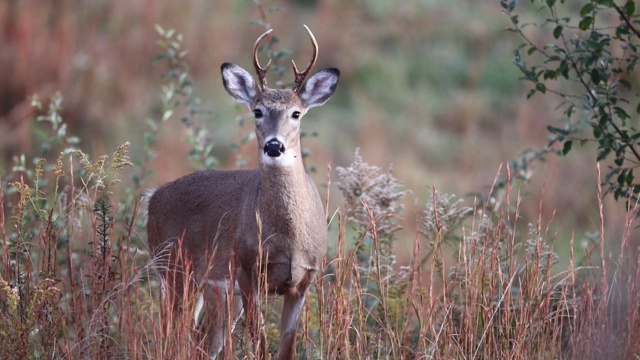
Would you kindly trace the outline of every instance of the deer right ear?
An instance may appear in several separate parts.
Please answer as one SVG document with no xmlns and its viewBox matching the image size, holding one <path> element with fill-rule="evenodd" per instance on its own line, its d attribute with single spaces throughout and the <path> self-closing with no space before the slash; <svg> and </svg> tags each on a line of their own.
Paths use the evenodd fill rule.
<svg viewBox="0 0 640 360">
<path fill-rule="evenodd" d="M 244 104 L 251 107 L 258 92 L 255 81 L 252 76 L 245 70 L 241 67 L 237 65 L 229 63 L 224 63 L 221 67 L 221 71 L 223 80 L 223 84 L 226 90 L 235 101 Z"/>
</svg>

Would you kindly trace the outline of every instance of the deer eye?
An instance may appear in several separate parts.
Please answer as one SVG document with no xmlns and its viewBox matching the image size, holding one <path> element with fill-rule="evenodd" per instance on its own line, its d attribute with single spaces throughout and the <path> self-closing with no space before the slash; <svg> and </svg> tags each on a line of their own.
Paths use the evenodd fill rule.
<svg viewBox="0 0 640 360">
<path fill-rule="evenodd" d="M 292 118 L 297 119 L 300 117 L 300 112 L 298 111 L 294 111 L 292 114 Z"/>
<path fill-rule="evenodd" d="M 261 110 L 260 109 L 256 109 L 254 110 L 253 111 L 254 115 L 256 119 L 264 117 L 263 116 L 263 114 Z"/>
</svg>

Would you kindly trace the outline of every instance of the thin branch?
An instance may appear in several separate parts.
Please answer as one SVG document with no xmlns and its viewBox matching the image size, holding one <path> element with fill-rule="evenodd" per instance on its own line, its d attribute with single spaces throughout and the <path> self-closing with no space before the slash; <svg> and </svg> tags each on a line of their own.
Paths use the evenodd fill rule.
<svg viewBox="0 0 640 360">
<path fill-rule="evenodd" d="M 640 38 L 640 31 L 634 27 L 630 20 L 624 12 L 617 4 L 613 3 L 613 8 L 617 11 L 620 16 L 635 35 Z"/>
</svg>

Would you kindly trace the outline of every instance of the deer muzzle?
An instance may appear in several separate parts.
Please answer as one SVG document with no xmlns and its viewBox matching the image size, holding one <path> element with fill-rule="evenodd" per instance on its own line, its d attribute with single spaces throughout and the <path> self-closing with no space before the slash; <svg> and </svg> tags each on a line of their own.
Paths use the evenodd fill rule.
<svg viewBox="0 0 640 360">
<path fill-rule="evenodd" d="M 270 157 L 278 157 L 284 153 L 285 152 L 285 148 L 283 144 L 278 140 L 276 139 L 272 139 L 266 143 L 263 150 Z"/>
</svg>

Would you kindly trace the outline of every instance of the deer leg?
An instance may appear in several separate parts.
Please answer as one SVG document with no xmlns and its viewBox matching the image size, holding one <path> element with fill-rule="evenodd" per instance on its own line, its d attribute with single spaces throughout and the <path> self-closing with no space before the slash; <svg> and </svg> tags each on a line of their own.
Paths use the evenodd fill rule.
<svg viewBox="0 0 640 360">
<path fill-rule="evenodd" d="M 258 286 L 254 286 L 254 281 L 252 277 L 248 275 L 243 271 L 239 269 L 237 275 L 237 280 L 242 297 L 242 301 L 246 318 L 247 327 L 254 349 L 256 358 L 261 359 L 267 359 L 266 348 L 266 342 L 264 332 L 264 320 L 261 312 L 259 308 L 259 295 L 257 290 Z"/>
<path fill-rule="evenodd" d="M 239 289 L 235 286 L 231 285 L 228 280 L 224 281 L 207 280 L 204 292 L 199 294 L 194 315 L 197 324 L 200 323 L 200 327 L 203 334 L 209 337 L 209 354 L 211 359 L 215 359 L 221 352 L 231 354 L 233 350 L 232 348 L 231 335 L 242 312 L 242 304 Z"/>
<path fill-rule="evenodd" d="M 226 301 L 225 296 L 220 292 L 206 288 L 202 292 L 198 294 L 198 298 L 195 305 L 194 317 L 196 329 L 200 332 L 200 341 L 203 341 L 211 359 L 216 359 L 223 349 L 226 330 L 224 327 L 225 321 L 224 319 L 226 310 L 223 305 Z"/>
<path fill-rule="evenodd" d="M 303 308 L 308 288 L 303 289 L 305 290 L 292 294 L 285 294 L 281 318 L 280 329 L 281 333 L 280 344 L 278 350 L 278 360 L 289 359 L 293 360 L 295 355 L 296 335 L 297 324 L 302 308 Z"/>
<path fill-rule="evenodd" d="M 241 316 L 243 313 L 243 306 L 242 297 L 240 292 L 239 290 L 234 294 L 235 300 L 233 303 L 234 309 L 234 318 L 231 325 L 231 334 L 234 331 L 236 326 L 239 321 Z"/>
</svg>

